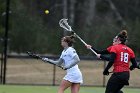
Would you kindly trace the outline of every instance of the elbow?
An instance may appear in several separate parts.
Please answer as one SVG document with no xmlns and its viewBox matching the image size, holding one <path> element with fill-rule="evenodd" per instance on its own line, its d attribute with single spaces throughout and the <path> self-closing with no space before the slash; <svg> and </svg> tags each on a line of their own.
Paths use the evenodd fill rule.
<svg viewBox="0 0 140 93">
<path fill-rule="evenodd" d="M 81 62 L 80 61 L 79 57 L 77 60 L 77 63 Z"/>
<path fill-rule="evenodd" d="M 77 64 L 81 61 L 80 60 L 75 63 Z"/>
<path fill-rule="evenodd" d="M 78 59 L 72 62 L 75 64 L 76 64 L 80 62 L 80 59 Z"/>
<path fill-rule="evenodd" d="M 77 61 L 80 62 L 80 61 L 79 57 Z"/>
<path fill-rule="evenodd" d="M 77 56 L 76 55 L 73 59 L 78 62 L 80 62 L 80 58 Z"/>
</svg>

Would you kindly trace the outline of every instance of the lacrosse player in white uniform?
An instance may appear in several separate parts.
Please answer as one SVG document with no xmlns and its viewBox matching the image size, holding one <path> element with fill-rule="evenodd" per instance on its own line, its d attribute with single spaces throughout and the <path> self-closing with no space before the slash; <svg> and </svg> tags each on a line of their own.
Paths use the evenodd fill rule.
<svg viewBox="0 0 140 93">
<path fill-rule="evenodd" d="M 65 69 L 67 73 L 64 77 L 61 83 L 59 88 L 58 93 L 64 93 L 65 89 L 68 89 L 66 88 L 71 87 L 71 93 L 78 93 L 80 88 L 80 84 L 83 83 L 83 79 L 82 74 L 77 64 L 78 63 L 80 62 L 79 56 L 77 55 L 76 51 L 72 46 L 72 45 L 74 42 L 74 36 L 66 36 L 62 38 L 61 43 L 61 44 L 64 49 L 61 54 L 60 58 L 56 61 L 46 58 L 43 58 L 42 60 L 51 62 L 63 67 L 64 71 Z"/>
</svg>

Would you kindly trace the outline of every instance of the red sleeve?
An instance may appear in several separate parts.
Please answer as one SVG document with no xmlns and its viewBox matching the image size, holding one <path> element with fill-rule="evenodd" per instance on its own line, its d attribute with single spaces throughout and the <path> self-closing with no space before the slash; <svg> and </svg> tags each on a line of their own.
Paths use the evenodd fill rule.
<svg viewBox="0 0 140 93">
<path fill-rule="evenodd" d="M 135 56 L 134 52 L 130 49 L 130 52 L 131 58 L 135 58 Z"/>
<path fill-rule="evenodd" d="M 109 46 L 107 49 L 108 52 L 110 52 L 110 51 L 112 47 L 113 46 Z"/>
<path fill-rule="evenodd" d="M 115 46 L 112 46 L 111 50 L 110 51 L 111 54 L 113 51 L 113 53 L 117 53 Z"/>
</svg>

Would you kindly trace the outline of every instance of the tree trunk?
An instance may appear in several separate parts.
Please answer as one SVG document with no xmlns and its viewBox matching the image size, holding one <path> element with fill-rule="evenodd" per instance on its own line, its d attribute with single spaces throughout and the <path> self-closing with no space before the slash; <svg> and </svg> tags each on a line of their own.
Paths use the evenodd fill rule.
<svg viewBox="0 0 140 93">
<path fill-rule="evenodd" d="M 63 18 L 67 18 L 67 0 L 63 0 Z M 67 31 L 64 30 L 64 31 L 63 35 L 66 36 L 67 35 Z"/>
<path fill-rule="evenodd" d="M 118 11 L 114 4 L 111 0 L 108 0 L 109 3 L 112 10 L 115 14 L 117 18 L 117 21 L 122 23 L 120 24 L 124 26 L 126 25 L 126 23 Z"/>
<path fill-rule="evenodd" d="M 70 0 L 70 22 L 73 27 L 74 23 L 75 13 L 74 9 L 75 11 L 75 0 Z"/>
<path fill-rule="evenodd" d="M 92 24 L 93 19 L 95 14 L 95 10 L 96 0 L 89 0 L 88 5 L 87 3 L 87 8 L 85 9 L 86 13 L 86 21 L 85 22 L 87 26 L 91 26 Z"/>
</svg>

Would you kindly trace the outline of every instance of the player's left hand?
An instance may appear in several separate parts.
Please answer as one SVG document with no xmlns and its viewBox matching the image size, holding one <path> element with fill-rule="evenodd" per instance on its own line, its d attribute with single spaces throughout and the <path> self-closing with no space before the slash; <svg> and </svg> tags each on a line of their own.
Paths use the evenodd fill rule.
<svg viewBox="0 0 140 93">
<path fill-rule="evenodd" d="M 107 75 L 108 76 L 109 75 L 109 71 L 105 69 L 103 72 L 103 75 Z"/>
<path fill-rule="evenodd" d="M 135 69 L 132 65 L 131 65 L 129 69 L 131 70 L 131 71 Z"/>
<path fill-rule="evenodd" d="M 47 58 L 43 58 L 41 59 L 45 62 L 49 62 L 49 59 Z"/>
</svg>

